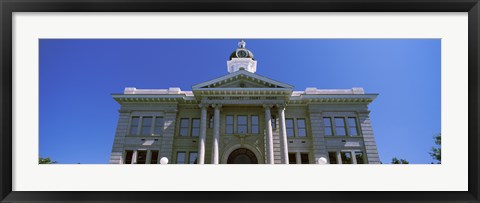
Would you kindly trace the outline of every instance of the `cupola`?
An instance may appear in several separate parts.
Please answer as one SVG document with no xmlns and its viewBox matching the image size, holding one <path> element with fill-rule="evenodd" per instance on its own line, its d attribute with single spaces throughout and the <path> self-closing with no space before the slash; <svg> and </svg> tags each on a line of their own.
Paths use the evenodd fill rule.
<svg viewBox="0 0 480 203">
<path fill-rule="evenodd" d="M 227 61 L 227 68 L 229 73 L 231 73 L 235 72 L 239 70 L 245 70 L 255 74 L 256 70 L 256 66 L 257 62 L 254 59 L 253 53 L 250 50 L 246 49 L 246 42 L 242 39 L 238 44 L 238 46 L 236 50 L 230 55 L 229 61 Z"/>
</svg>

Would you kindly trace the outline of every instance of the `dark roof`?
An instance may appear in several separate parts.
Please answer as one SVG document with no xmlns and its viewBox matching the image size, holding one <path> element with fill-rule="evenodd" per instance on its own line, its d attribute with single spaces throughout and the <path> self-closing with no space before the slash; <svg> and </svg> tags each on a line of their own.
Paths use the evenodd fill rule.
<svg viewBox="0 0 480 203">
<path fill-rule="evenodd" d="M 244 58 L 252 58 L 250 59 L 255 60 L 254 57 L 253 53 L 249 50 L 245 49 L 243 50 L 246 50 L 248 52 L 248 56 Z M 236 53 L 238 50 L 239 49 L 235 50 L 236 51 L 232 52 L 229 58 L 231 60 L 233 58 L 238 58 L 236 54 Z"/>
</svg>

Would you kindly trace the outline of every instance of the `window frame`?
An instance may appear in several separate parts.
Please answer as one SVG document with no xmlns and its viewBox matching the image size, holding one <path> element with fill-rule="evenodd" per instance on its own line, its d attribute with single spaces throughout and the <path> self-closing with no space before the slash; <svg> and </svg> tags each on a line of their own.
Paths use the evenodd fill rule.
<svg viewBox="0 0 480 203">
<path fill-rule="evenodd" d="M 163 113 L 153 112 L 132 112 L 130 115 L 129 121 L 128 123 L 126 136 L 159 136 L 163 134 L 164 132 L 164 128 L 165 122 Z M 146 118 L 152 120 L 146 125 L 144 125 L 148 122 L 145 122 Z M 134 121 L 137 119 L 137 120 L 136 124 Z M 134 130 L 134 132 L 131 131 Z M 145 130 L 148 129 L 150 130 Z"/>
<path fill-rule="evenodd" d="M 236 123 L 235 131 L 236 129 L 236 134 L 248 134 L 249 130 L 248 119 L 248 115 L 236 115 L 236 120 L 235 125 Z M 247 128 L 245 129 L 244 133 L 240 133 L 239 130 L 239 126 L 244 126 Z M 241 124 L 239 123 L 240 119 L 239 118 L 241 117 L 245 117 L 245 124 Z"/>
<path fill-rule="evenodd" d="M 133 159 L 132 159 L 134 152 L 134 150 L 124 150 L 125 156 L 124 154 L 124 159 L 123 164 L 132 164 Z M 129 153 L 129 152 L 131 152 L 130 156 Z M 128 161 L 129 159 L 129 163 L 127 163 Z"/>
<path fill-rule="evenodd" d="M 209 121 L 208 127 L 209 129 L 213 129 L 214 127 L 214 115 L 210 114 L 208 118 L 208 123 Z"/>
<path fill-rule="evenodd" d="M 353 154 L 352 151 L 340 151 L 341 163 L 344 164 L 354 164 L 353 158 Z M 350 155 L 350 163 L 346 163 L 346 161 L 344 161 L 344 157 L 343 154 L 347 154 L 348 152 Z"/>
<path fill-rule="evenodd" d="M 329 164 L 333 164 L 331 162 L 330 154 L 333 153 L 334 153 L 337 164 L 368 164 L 368 161 L 366 151 L 365 153 L 364 149 L 358 148 L 354 149 L 331 149 L 327 150 L 328 160 L 329 160 Z M 351 163 L 344 163 L 345 161 L 343 154 L 347 154 L 345 153 L 349 153 L 351 157 Z M 362 155 L 362 163 L 358 163 L 357 158 L 357 153 L 361 153 Z"/>
<path fill-rule="evenodd" d="M 198 152 L 196 151 L 188 151 L 188 164 L 197 164 L 198 160 Z M 196 154 L 196 158 L 194 159 L 197 160 L 192 163 L 192 156 L 191 156 L 193 153 Z"/>
<path fill-rule="evenodd" d="M 310 153 L 306 152 L 300 152 L 300 163 L 303 164 L 310 164 Z M 306 155 L 306 163 L 304 163 L 303 155 Z"/>
<path fill-rule="evenodd" d="M 225 115 L 225 134 L 226 134 L 230 135 L 235 134 L 235 116 L 233 115 Z M 230 125 L 228 122 L 228 118 L 230 117 L 232 118 L 232 122 Z M 231 125 L 231 132 L 228 132 L 228 130 Z"/>
<path fill-rule="evenodd" d="M 186 151 L 177 151 L 176 153 L 175 164 L 186 164 L 188 158 L 187 155 L 188 155 Z M 180 154 L 183 153 L 184 157 L 183 156 L 184 160 L 182 161 L 185 163 L 178 163 L 179 159 L 179 154 Z"/>
<path fill-rule="evenodd" d="M 190 135 L 190 118 L 180 118 L 179 127 L 178 136 L 183 137 L 189 137 Z M 187 127 L 183 126 L 182 126 L 182 120 L 186 120 Z M 186 129 L 186 135 L 182 135 L 182 129 Z"/>
<path fill-rule="evenodd" d="M 361 137 L 362 133 L 360 123 L 358 116 L 348 114 L 350 115 L 342 116 L 331 115 L 329 116 L 323 116 L 323 128 L 324 128 L 323 132 L 325 137 L 339 136 L 342 137 Z M 337 128 L 341 128 L 342 127 L 345 132 L 345 134 L 343 135 L 339 135 L 337 129 Z M 343 121 L 343 126 L 338 126 L 337 123 L 337 119 L 342 119 Z M 327 130 L 327 128 L 331 128 L 331 131 L 332 135 L 328 135 L 326 134 Z M 329 119 L 330 123 L 330 127 L 325 124 L 325 119 Z M 355 129 L 356 133 L 356 135 L 352 135 L 351 130 L 351 129 Z M 350 120 L 353 119 L 355 125 L 353 126 L 350 125 Z"/>
<path fill-rule="evenodd" d="M 136 135 L 134 136 L 140 135 L 140 131 L 139 133 L 140 127 L 139 129 L 140 124 L 141 116 L 131 116 L 129 128 L 129 135 Z M 135 127 L 136 127 L 135 133 L 132 133 L 133 122 L 136 117 L 138 120 Z"/>
<path fill-rule="evenodd" d="M 200 118 L 191 118 L 190 121 L 191 119 L 190 123 L 191 121 L 190 125 L 191 127 L 190 126 L 189 136 L 196 137 L 198 137 L 200 134 L 200 130 L 201 122 Z M 194 121 L 197 121 L 198 119 L 198 127 L 195 127 L 194 125 Z M 194 135 L 194 129 L 198 129 L 198 134 L 196 135 Z"/>
<path fill-rule="evenodd" d="M 324 136 L 329 137 L 335 136 L 333 124 L 332 119 L 332 117 L 323 117 L 323 123 L 324 131 L 323 130 Z M 330 133 L 332 134 L 328 135 L 325 132 L 326 132 L 326 128 L 329 127 L 330 129 Z M 328 119 L 329 121 L 330 126 L 329 124 L 329 126 L 325 125 L 325 119 Z"/>
<path fill-rule="evenodd" d="M 306 119 L 304 118 L 297 118 L 296 117 L 295 122 L 296 120 L 295 125 L 296 123 L 295 127 L 296 131 L 297 131 L 295 136 L 298 137 L 306 137 L 308 136 L 307 131 L 307 126 Z M 303 128 L 299 128 L 299 124 L 298 122 L 299 120 L 303 120 L 304 124 L 304 127 Z M 300 135 L 300 129 L 303 129 L 305 133 L 305 135 Z"/>
<path fill-rule="evenodd" d="M 357 137 L 361 136 L 360 133 L 359 127 L 358 123 L 359 124 L 358 120 L 356 116 L 348 116 L 347 118 L 347 122 L 348 136 L 353 137 Z M 352 127 L 350 125 L 350 119 L 354 119 L 355 125 L 356 126 Z M 356 135 L 352 135 L 350 130 L 351 128 L 355 128 L 356 132 Z"/>
<path fill-rule="evenodd" d="M 366 164 L 365 154 L 366 155 L 367 154 L 360 150 L 355 150 L 356 151 L 353 151 L 354 156 L 355 154 L 355 164 Z M 361 154 L 360 153 L 362 154 L 362 163 L 357 163 L 359 162 L 357 158 L 357 154 Z"/>
<path fill-rule="evenodd" d="M 165 122 L 163 116 L 154 116 L 153 127 L 153 133 L 151 133 L 157 136 L 162 135 L 163 135 L 164 129 L 164 124 Z M 161 119 L 160 125 L 156 125 L 158 124 L 157 120 L 160 120 Z M 157 129 L 160 129 L 158 133 L 157 134 Z"/>
<path fill-rule="evenodd" d="M 160 151 L 158 150 L 149 150 L 150 152 L 150 160 L 149 164 L 158 164 L 159 162 Z M 157 154 L 157 158 L 156 156 L 155 160 L 153 155 L 155 151 Z M 152 161 L 155 161 L 155 163 L 152 163 Z"/>
<path fill-rule="evenodd" d="M 297 164 L 296 156 L 296 152 L 289 152 L 288 154 L 289 160 L 289 164 Z M 293 156 L 293 160 L 292 158 Z"/>
<path fill-rule="evenodd" d="M 148 150 L 137 150 L 136 163 L 134 164 L 147 164 L 147 160 Z M 141 153 L 145 153 L 144 158 L 145 156 L 144 161 L 143 163 L 140 163 L 140 158 L 139 160 L 140 154 Z"/>
<path fill-rule="evenodd" d="M 140 127 L 140 134 L 138 135 L 144 136 L 148 135 L 152 135 L 152 131 L 154 119 L 154 116 L 141 116 Z M 144 124 L 148 123 L 149 122 L 145 122 L 143 121 L 147 118 L 151 119 L 150 124 L 146 126 Z M 149 128 L 148 132 L 146 133 L 144 133 L 144 128 Z"/>
<path fill-rule="evenodd" d="M 277 116 L 273 115 L 271 115 L 271 124 L 272 130 L 276 130 L 278 128 L 277 121 Z"/>
<path fill-rule="evenodd" d="M 260 132 L 260 117 L 257 115 L 251 115 L 249 116 L 250 118 L 250 126 L 249 130 L 251 131 L 248 131 L 252 134 L 259 134 Z M 253 120 L 254 117 L 256 117 L 257 121 L 257 122 L 254 126 Z M 257 129 L 257 132 L 253 132 L 254 127 L 255 125 Z"/>
<path fill-rule="evenodd" d="M 329 164 L 339 164 L 338 155 L 337 151 L 328 151 L 328 154 Z M 332 153 L 335 161 L 335 163 L 332 163 L 332 160 L 330 156 Z"/>
<path fill-rule="evenodd" d="M 295 129 L 295 119 L 293 118 L 286 118 L 285 121 L 285 125 L 286 129 L 287 137 L 294 137 L 296 136 Z M 287 120 L 292 122 L 292 124 L 291 128 L 288 128 Z M 288 130 L 291 129 L 293 134 L 291 135 L 288 134 Z"/>
<path fill-rule="evenodd" d="M 304 138 L 308 137 L 308 133 L 307 118 L 303 117 L 297 118 L 299 117 L 288 117 L 290 118 L 285 118 L 285 126 L 286 130 L 287 138 Z M 304 126 L 303 128 L 299 128 L 299 120 L 301 120 L 304 122 Z M 292 127 L 290 128 L 288 128 L 288 121 L 292 121 Z M 300 135 L 300 129 L 303 129 L 305 133 L 305 135 Z M 293 130 L 293 135 L 289 135 L 288 132 L 289 130 Z"/>
<path fill-rule="evenodd" d="M 347 127 L 346 120 L 345 122 L 345 117 L 341 116 L 335 116 L 333 117 L 335 128 L 334 127 L 335 131 L 335 136 L 348 136 Z M 337 129 L 337 128 L 341 128 L 339 127 L 343 127 L 344 133 L 346 134 L 340 135 L 338 134 Z M 338 126 L 337 123 L 337 119 L 341 119 L 343 122 L 343 126 Z"/>
</svg>

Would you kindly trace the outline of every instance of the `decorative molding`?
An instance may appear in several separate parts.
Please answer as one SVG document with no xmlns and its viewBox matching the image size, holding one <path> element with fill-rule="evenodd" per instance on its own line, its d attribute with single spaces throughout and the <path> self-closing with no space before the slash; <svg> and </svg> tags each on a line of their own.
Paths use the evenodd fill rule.
<svg viewBox="0 0 480 203">
<path fill-rule="evenodd" d="M 293 86 L 282 82 L 276 81 L 260 75 L 249 72 L 245 70 L 241 70 L 222 76 L 218 78 L 194 85 L 191 90 L 199 90 L 201 89 L 217 83 L 224 83 L 229 79 L 237 79 L 243 77 L 249 78 L 247 77 L 249 77 L 257 81 L 264 83 L 268 83 L 276 86 L 285 88 L 293 90 Z"/>
</svg>

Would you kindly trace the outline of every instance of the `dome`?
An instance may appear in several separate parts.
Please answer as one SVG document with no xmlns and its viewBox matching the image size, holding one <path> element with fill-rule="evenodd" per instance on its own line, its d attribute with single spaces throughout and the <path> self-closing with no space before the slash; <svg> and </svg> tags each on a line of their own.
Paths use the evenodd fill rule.
<svg viewBox="0 0 480 203">
<path fill-rule="evenodd" d="M 249 50 L 245 48 L 246 46 L 246 42 L 244 40 L 240 40 L 240 42 L 238 44 L 238 48 L 231 54 L 229 59 L 232 60 L 234 58 L 251 58 L 253 61 L 254 59 L 253 53 Z"/>
<path fill-rule="evenodd" d="M 234 51 L 233 51 L 230 56 L 229 58 L 230 60 L 234 58 L 252 58 L 250 59 L 255 60 L 254 57 L 253 53 L 249 50 L 245 49 L 238 49 Z M 245 50 L 247 52 L 247 56 L 243 57 L 239 57 L 237 56 L 237 52 L 241 50 Z"/>
</svg>

